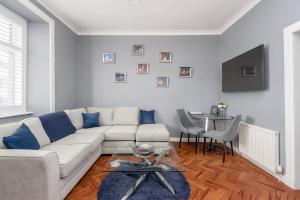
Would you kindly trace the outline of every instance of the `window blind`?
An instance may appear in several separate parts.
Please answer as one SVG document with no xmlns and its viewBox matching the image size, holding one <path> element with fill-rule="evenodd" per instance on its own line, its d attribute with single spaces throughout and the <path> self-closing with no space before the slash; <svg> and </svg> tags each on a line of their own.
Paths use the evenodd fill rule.
<svg viewBox="0 0 300 200">
<path fill-rule="evenodd" d="M 20 25 L 9 19 L 4 16 L 0 15 L 0 107 L 23 106 L 23 61 L 22 63 L 23 55 L 23 27 Z"/>
</svg>

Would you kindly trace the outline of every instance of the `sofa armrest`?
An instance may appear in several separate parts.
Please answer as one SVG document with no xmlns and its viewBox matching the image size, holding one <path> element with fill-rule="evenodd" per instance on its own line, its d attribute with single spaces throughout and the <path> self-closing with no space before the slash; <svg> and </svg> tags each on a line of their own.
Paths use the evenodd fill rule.
<svg viewBox="0 0 300 200">
<path fill-rule="evenodd" d="M 19 200 L 60 200 L 60 190 L 59 186 L 60 172 L 58 160 L 56 153 L 46 151 L 32 150 L 16 150 L 0 149 L 0 191 L 1 199 L 6 200 L 12 200 L 10 199 Z"/>
</svg>

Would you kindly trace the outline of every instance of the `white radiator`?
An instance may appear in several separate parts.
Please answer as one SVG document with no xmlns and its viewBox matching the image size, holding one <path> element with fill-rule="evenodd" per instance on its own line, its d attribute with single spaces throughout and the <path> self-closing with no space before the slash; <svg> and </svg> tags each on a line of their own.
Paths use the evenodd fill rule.
<svg viewBox="0 0 300 200">
<path fill-rule="evenodd" d="M 239 132 L 239 153 L 244 157 L 248 159 L 260 167 L 271 173 L 276 174 L 276 170 L 279 165 L 279 134 L 278 132 L 259 127 L 245 123 L 240 123 Z"/>
</svg>

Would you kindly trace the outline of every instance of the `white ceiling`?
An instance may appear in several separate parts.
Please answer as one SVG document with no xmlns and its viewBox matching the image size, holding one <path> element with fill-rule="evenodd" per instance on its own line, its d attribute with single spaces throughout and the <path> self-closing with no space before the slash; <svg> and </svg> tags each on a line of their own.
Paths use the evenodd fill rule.
<svg viewBox="0 0 300 200">
<path fill-rule="evenodd" d="M 170 34 L 220 34 L 256 5 L 261 0 L 87 0 L 37 0 L 42 4 L 51 12 L 60 19 L 74 31 L 79 34 L 146 34 L 157 34 L 161 33 Z"/>
</svg>

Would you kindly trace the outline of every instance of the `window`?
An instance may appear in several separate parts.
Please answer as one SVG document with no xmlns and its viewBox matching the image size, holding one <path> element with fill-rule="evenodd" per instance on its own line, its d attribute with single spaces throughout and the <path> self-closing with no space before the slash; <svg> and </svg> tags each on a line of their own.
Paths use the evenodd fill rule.
<svg viewBox="0 0 300 200">
<path fill-rule="evenodd" d="M 26 112 L 26 66 L 27 32 L 27 25 L 25 20 L 11 11 L 4 7 L 0 5 L 0 115 L 2 115 Z"/>
</svg>

